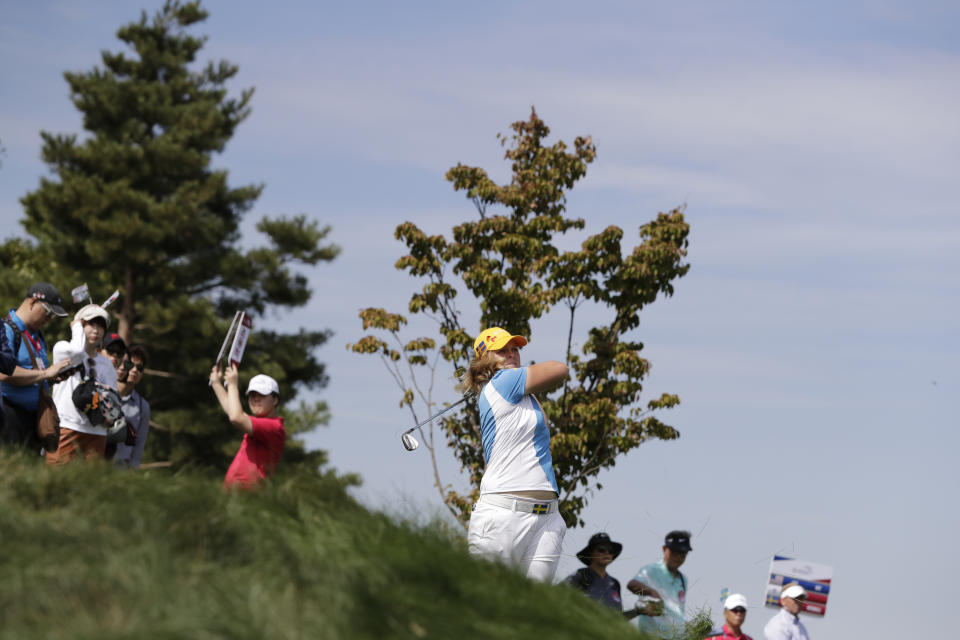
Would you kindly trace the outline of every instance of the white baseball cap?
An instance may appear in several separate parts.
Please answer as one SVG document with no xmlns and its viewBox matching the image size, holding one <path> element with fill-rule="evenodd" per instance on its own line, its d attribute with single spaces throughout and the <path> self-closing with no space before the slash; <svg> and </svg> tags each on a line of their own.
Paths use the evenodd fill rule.
<svg viewBox="0 0 960 640">
<path fill-rule="evenodd" d="M 747 600 L 744 595 L 737 593 L 727 597 L 724 603 L 724 609 L 730 610 L 738 607 L 748 608 Z"/>
<path fill-rule="evenodd" d="M 795 599 L 805 599 L 807 594 L 804 588 L 798 584 L 790 584 L 783 589 L 781 593 L 781 599 L 789 597 Z"/>
<path fill-rule="evenodd" d="M 88 304 L 80 309 L 76 314 L 73 321 L 82 321 L 89 322 L 96 318 L 101 318 L 108 328 L 110 324 L 110 317 L 107 311 L 102 306 L 94 304 Z"/>
<path fill-rule="evenodd" d="M 275 379 L 264 374 L 257 374 L 249 381 L 246 395 L 254 391 L 263 395 L 277 394 L 279 397 L 279 385 Z"/>
</svg>

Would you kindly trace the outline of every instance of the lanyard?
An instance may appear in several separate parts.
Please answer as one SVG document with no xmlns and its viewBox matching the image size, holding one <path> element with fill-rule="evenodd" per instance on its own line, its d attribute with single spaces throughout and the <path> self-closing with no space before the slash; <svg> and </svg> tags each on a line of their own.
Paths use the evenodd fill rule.
<svg viewBox="0 0 960 640">
<path fill-rule="evenodd" d="M 43 370 L 45 367 L 42 359 L 39 354 L 42 353 L 42 346 L 38 338 L 34 337 L 28 330 L 22 331 L 22 335 L 28 339 L 33 348 L 34 353 L 37 354 L 36 361 L 36 365 L 39 370 Z"/>
</svg>

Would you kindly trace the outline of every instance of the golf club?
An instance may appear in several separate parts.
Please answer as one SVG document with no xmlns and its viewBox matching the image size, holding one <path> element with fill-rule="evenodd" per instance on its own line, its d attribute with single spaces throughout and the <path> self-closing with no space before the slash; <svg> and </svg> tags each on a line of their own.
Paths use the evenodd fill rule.
<svg viewBox="0 0 960 640">
<path fill-rule="evenodd" d="M 404 448 L 409 451 L 413 451 L 419 447 L 419 443 L 411 433 L 418 429 L 460 404 L 472 398 L 474 394 L 470 393 L 463 396 L 461 399 L 433 415 L 403 433 L 401 438 Z"/>
</svg>

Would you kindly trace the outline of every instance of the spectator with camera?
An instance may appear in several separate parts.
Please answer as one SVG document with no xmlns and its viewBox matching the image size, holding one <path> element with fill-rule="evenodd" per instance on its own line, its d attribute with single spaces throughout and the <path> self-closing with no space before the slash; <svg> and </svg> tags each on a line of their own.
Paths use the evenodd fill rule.
<svg viewBox="0 0 960 640">
<path fill-rule="evenodd" d="M 103 340 L 100 353 L 110 361 L 116 371 L 119 391 L 119 384 L 124 378 L 130 364 L 126 359 L 127 347 L 122 337 L 116 333 L 107 333 Z M 109 460 L 113 460 L 121 440 L 119 435 L 123 435 L 123 441 L 129 440 L 131 444 L 135 443 L 135 433 L 131 424 L 122 434 L 117 433 L 115 439 L 108 438 L 104 457 Z"/>
<path fill-rule="evenodd" d="M 47 353 L 47 345 L 42 330 L 53 318 L 66 316 L 59 293 L 53 285 L 45 282 L 38 282 L 30 287 L 20 305 L 15 309 L 11 309 L 3 319 L 3 336 L 15 361 L 15 368 L 9 372 L 2 370 L 0 377 L 2 385 L 2 410 L 0 420 L 0 441 L 7 445 L 39 452 L 41 447 L 37 434 L 37 414 L 41 385 L 46 392 L 49 381 L 54 380 L 70 362 L 62 359 L 51 366 Z"/>
<path fill-rule="evenodd" d="M 685 620 L 685 604 L 687 588 L 686 576 L 678 569 L 685 563 L 688 552 L 692 550 L 690 543 L 691 534 L 687 531 L 675 530 L 666 535 L 662 549 L 664 559 L 642 567 L 634 578 L 628 582 L 627 588 L 638 596 L 655 598 L 660 601 L 651 604 L 641 612 L 638 622 L 639 629 L 652 637 L 669 638 L 683 631 Z"/>
<path fill-rule="evenodd" d="M 116 466 L 135 469 L 139 468 L 149 430 L 150 416 L 150 405 L 135 388 L 141 382 L 148 359 L 147 349 L 141 345 L 134 344 L 128 348 L 118 370 L 118 388 L 122 405 L 122 410 L 129 426 L 133 431 L 132 435 L 116 445 L 113 461 Z"/>
<path fill-rule="evenodd" d="M 125 429 L 126 421 L 123 416 L 117 386 L 117 374 L 112 362 L 100 353 L 101 344 L 109 322 L 108 312 L 100 305 L 90 304 L 78 310 L 71 325 L 71 340 L 57 342 L 53 350 L 54 356 L 82 360 L 71 376 L 53 386 L 53 396 L 60 418 L 60 434 L 59 447 L 56 452 L 47 454 L 47 465 L 60 465 L 68 463 L 79 455 L 88 460 L 104 458 L 108 432 Z"/>
</svg>

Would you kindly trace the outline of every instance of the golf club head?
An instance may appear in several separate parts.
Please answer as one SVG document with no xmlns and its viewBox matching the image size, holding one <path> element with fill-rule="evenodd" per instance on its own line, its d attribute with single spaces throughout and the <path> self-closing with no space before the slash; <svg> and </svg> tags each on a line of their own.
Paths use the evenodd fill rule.
<svg viewBox="0 0 960 640">
<path fill-rule="evenodd" d="M 419 443 L 416 439 L 412 434 L 407 433 L 402 435 L 402 443 L 406 450 L 411 451 L 415 450 L 419 447 Z"/>
</svg>

